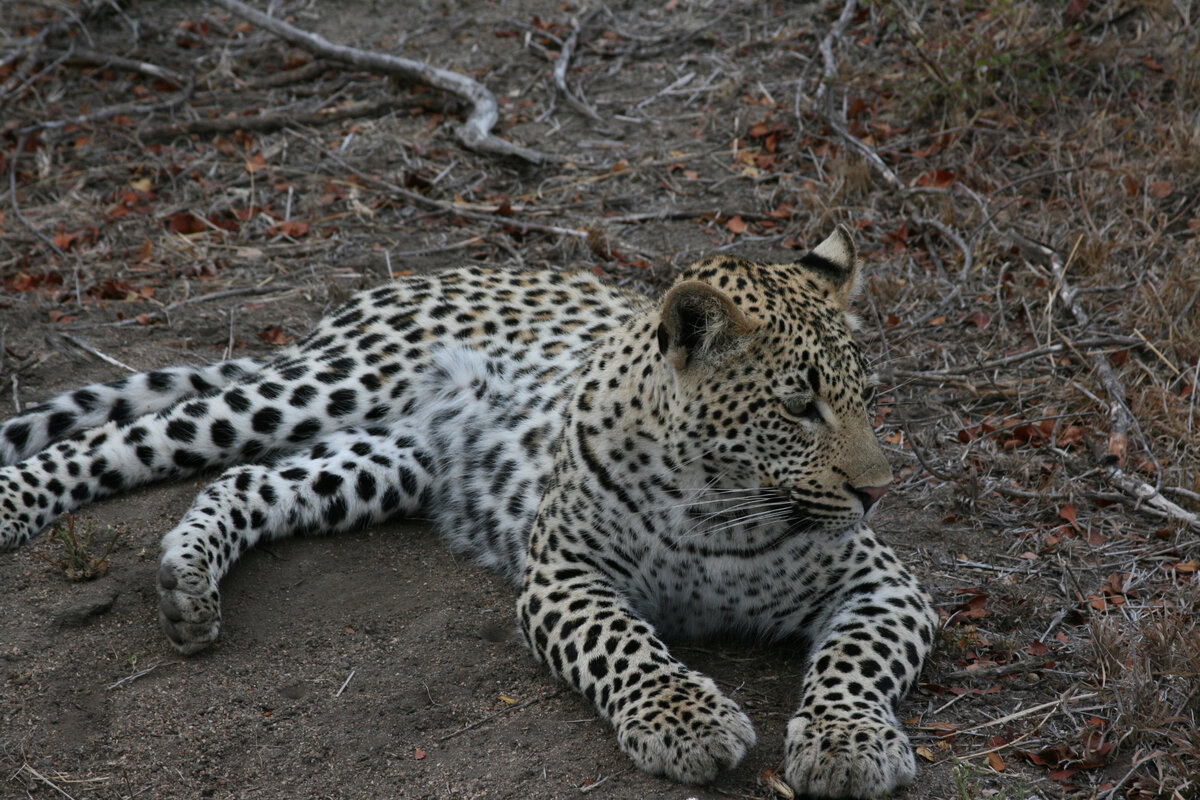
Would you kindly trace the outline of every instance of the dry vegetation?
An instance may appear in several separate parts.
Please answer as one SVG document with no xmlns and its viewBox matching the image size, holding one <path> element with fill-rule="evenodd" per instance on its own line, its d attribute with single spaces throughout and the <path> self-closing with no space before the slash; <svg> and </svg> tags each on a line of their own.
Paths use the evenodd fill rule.
<svg viewBox="0 0 1200 800">
<path fill-rule="evenodd" d="M 283 3 L 274 15 L 366 50 L 397 52 L 475 77 L 499 97 L 499 133 L 551 157 L 544 165 L 466 151 L 450 133 L 466 107 L 455 96 L 311 56 L 223 11 L 193 3 L 5 3 L 0 45 L 0 310 L 0 379 L 18 403 L 23 379 L 54 366 L 53 350 L 27 331 L 48 329 L 55 345 L 112 359 L 135 332 L 175 343 L 181 361 L 282 344 L 353 288 L 453 261 L 589 268 L 648 290 L 661 287 L 681 263 L 716 249 L 777 258 L 818 239 L 835 220 L 854 225 L 872 274 L 862 307 L 864 337 L 886 382 L 879 428 L 900 475 L 890 504 L 930 508 L 958 550 L 922 549 L 921 571 L 938 593 L 946 624 L 913 721 L 926 769 L 952 768 L 959 796 L 1196 797 L 1200 792 L 1200 520 L 1200 9 L 1190 0 L 793 3 L 676 2 L 614 7 L 597 3 L 426 4 L 393 27 L 332 16 L 332 4 Z M 201 333 L 179 329 L 177 316 L 204 303 L 226 321 Z"/>
</svg>

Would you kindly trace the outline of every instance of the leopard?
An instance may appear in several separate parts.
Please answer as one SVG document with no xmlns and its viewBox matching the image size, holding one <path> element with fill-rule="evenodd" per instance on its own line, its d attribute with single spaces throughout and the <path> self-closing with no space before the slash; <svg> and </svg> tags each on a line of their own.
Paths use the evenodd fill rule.
<svg viewBox="0 0 1200 800">
<path fill-rule="evenodd" d="M 12 551 L 74 509 L 147 483 L 223 469 L 162 541 L 157 573 L 160 623 L 172 647 L 187 655 L 213 645 L 221 631 L 220 582 L 247 549 L 285 537 L 357 530 L 400 516 L 429 518 L 451 548 L 504 575 L 516 587 L 516 623 L 533 658 L 589 701 L 614 730 L 620 747 L 641 770 L 688 784 L 705 784 L 739 763 L 757 740 L 750 718 L 709 677 L 687 666 L 664 642 L 721 636 L 800 649 L 805 667 L 783 745 L 783 777 L 796 793 L 813 797 L 877 797 L 915 779 L 913 751 L 895 709 L 917 680 L 933 642 L 937 618 L 928 592 L 867 521 L 895 478 L 874 429 L 877 381 L 855 336 L 860 323 L 850 307 L 863 282 L 861 260 L 848 228 L 842 225 L 798 258 L 763 262 L 721 253 L 683 267 L 658 299 L 602 281 L 593 271 L 526 270 L 471 266 L 403 277 L 359 293 L 273 357 L 151 371 L 57 395 L 0 425 L 0 548 Z"/>
</svg>

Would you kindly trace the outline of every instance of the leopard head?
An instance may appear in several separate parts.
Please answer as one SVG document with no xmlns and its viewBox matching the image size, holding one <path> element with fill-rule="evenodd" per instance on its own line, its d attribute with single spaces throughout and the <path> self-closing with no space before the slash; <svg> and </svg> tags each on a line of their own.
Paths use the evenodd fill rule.
<svg viewBox="0 0 1200 800">
<path fill-rule="evenodd" d="M 830 236 L 795 262 L 770 264 L 723 256 L 699 261 L 684 271 L 660 303 L 656 334 L 658 349 L 673 380 L 668 420 L 681 471 L 690 472 L 694 490 L 707 490 L 729 514 L 740 507 L 758 515 L 765 525 L 789 532 L 845 530 L 861 520 L 892 483 L 892 472 L 873 430 L 875 387 L 862 353 L 853 336 L 857 324 L 849 305 L 859 286 L 859 260 L 849 232 L 840 225 Z"/>
</svg>

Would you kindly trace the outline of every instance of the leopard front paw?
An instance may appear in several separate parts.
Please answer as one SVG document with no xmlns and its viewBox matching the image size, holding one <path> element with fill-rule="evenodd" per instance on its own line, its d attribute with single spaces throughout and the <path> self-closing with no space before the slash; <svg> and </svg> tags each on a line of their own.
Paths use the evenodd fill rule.
<svg viewBox="0 0 1200 800">
<path fill-rule="evenodd" d="M 823 798 L 877 798 L 911 782 L 915 776 L 915 762 L 907 736 L 895 725 L 879 719 L 808 718 L 799 715 L 789 722 L 785 747 L 785 778 L 797 794 Z"/>
<path fill-rule="evenodd" d="M 169 555 L 164 555 L 158 573 L 160 623 L 172 645 L 183 654 L 191 654 L 209 646 L 217 639 L 221 622 L 220 599 L 216 584 L 206 571 Z"/>
<path fill-rule="evenodd" d="M 734 702 L 725 697 L 710 679 L 697 672 L 671 676 L 670 681 L 661 685 L 643 686 L 637 700 L 626 705 L 616 716 L 615 720 L 620 746 L 642 770 L 688 784 L 702 784 L 712 781 L 720 771 L 735 766 L 757 739 L 749 719 Z"/>
</svg>

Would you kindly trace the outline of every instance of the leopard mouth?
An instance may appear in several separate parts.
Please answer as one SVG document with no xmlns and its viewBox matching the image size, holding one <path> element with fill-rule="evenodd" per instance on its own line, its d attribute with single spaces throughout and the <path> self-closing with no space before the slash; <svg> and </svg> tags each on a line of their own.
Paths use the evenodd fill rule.
<svg viewBox="0 0 1200 800">
<path fill-rule="evenodd" d="M 835 509 L 829 509 L 827 513 L 814 512 L 809 506 L 797 503 L 793 505 L 787 520 L 787 528 L 789 535 L 801 535 L 843 531 L 855 525 L 864 518 L 863 514 L 854 514 L 848 509 L 839 508 Z"/>
</svg>

